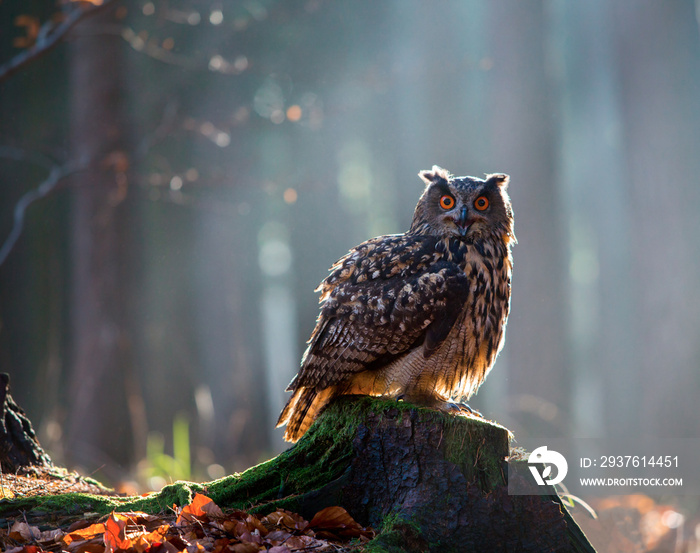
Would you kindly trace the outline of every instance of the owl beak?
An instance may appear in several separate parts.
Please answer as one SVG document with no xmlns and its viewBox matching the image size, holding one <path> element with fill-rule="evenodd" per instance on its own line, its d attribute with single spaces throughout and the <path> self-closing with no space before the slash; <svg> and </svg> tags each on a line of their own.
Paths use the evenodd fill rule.
<svg viewBox="0 0 700 553">
<path fill-rule="evenodd" d="M 470 225 L 470 221 L 468 219 L 468 212 L 467 207 L 462 207 L 459 218 L 456 221 L 459 233 L 461 236 L 465 236 L 468 229 Z"/>
</svg>

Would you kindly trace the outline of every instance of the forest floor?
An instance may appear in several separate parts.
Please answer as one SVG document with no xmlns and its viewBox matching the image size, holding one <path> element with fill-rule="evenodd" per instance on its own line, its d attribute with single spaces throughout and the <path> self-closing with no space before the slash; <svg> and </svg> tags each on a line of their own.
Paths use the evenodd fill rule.
<svg viewBox="0 0 700 553">
<path fill-rule="evenodd" d="M 251 553 L 262 551 L 273 553 L 290 553 L 302 551 L 345 553 L 360 550 L 375 534 L 372 529 L 362 527 L 341 507 L 330 507 L 322 510 L 309 521 L 297 514 L 279 508 L 263 517 L 238 510 L 225 513 L 206 495 L 197 493 L 189 504 L 155 515 L 142 512 L 115 512 L 105 515 L 88 511 L 77 516 L 68 509 L 63 513 L 54 509 L 9 512 L 0 521 L 0 548 L 7 553 L 36 553 L 62 551 L 74 553 L 98 553 L 118 551 L 158 553 L 175 553 L 181 551 Z M 65 495 L 68 506 L 74 493 L 115 496 L 115 492 L 88 478 L 59 469 L 37 469 L 26 475 L 0 475 L 0 501 Z"/>
<path fill-rule="evenodd" d="M 29 497 L 45 495 L 53 495 L 69 493 L 85 493 L 99 495 L 116 495 L 115 491 L 105 487 L 92 479 L 83 477 L 76 473 L 57 468 L 48 469 L 39 467 L 34 469 L 29 474 L 0 474 L 0 499 L 11 499 L 15 497 Z"/>
</svg>

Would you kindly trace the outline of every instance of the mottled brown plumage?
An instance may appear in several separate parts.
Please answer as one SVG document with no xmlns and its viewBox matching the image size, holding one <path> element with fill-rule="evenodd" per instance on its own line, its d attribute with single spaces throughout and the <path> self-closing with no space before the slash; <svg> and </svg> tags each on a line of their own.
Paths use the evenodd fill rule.
<svg viewBox="0 0 700 553">
<path fill-rule="evenodd" d="M 510 250 L 515 241 L 512 210 L 507 191 L 508 175 L 492 174 L 484 180 L 472 177 L 455 177 L 435 165 L 432 170 L 419 173 L 427 186 L 416 207 L 410 229 L 404 234 L 377 237 L 358 245 L 331 267 L 329 276 L 319 284 L 321 310 L 302 360 L 300 370 L 287 389 L 294 392 L 279 417 L 278 426 L 286 424 L 285 440 L 295 442 L 304 434 L 323 408 L 334 397 L 345 393 L 394 397 L 429 406 L 442 407 L 450 400 L 465 401 L 474 394 L 484 380 L 504 342 L 505 326 L 509 310 L 512 261 Z"/>
</svg>

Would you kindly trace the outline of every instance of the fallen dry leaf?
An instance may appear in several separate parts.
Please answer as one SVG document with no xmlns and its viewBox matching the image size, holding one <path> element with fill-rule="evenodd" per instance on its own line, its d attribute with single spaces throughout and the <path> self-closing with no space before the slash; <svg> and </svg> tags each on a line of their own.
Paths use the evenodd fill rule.
<svg viewBox="0 0 700 553">
<path fill-rule="evenodd" d="M 186 524 L 191 524 L 203 517 L 223 517 L 224 515 L 221 509 L 208 497 L 203 494 L 197 493 L 190 504 L 182 508 L 176 522 L 177 527 Z"/>
<path fill-rule="evenodd" d="M 289 548 L 294 551 L 298 550 L 302 550 L 316 548 L 324 544 L 323 540 L 317 540 L 315 537 L 304 535 L 300 536 L 293 536 L 286 540 L 283 545 Z"/>
<path fill-rule="evenodd" d="M 331 537 L 336 536 L 347 539 L 357 538 L 361 537 L 370 538 L 374 537 L 374 531 L 363 527 L 353 519 L 351 515 L 342 507 L 337 506 L 326 508 L 318 512 L 312 519 L 309 524 L 309 528 L 314 529 L 319 537 Z"/>
<path fill-rule="evenodd" d="M 280 527 L 292 530 L 304 531 L 308 527 L 309 523 L 299 515 L 283 509 L 279 509 L 262 518 L 262 523 L 272 527 Z"/>
<path fill-rule="evenodd" d="M 270 532 L 266 536 L 266 541 L 267 541 L 274 546 L 282 544 L 292 537 L 292 534 L 287 530 L 275 530 Z"/>
<path fill-rule="evenodd" d="M 25 522 L 16 521 L 11 528 L 9 536 L 13 540 L 20 542 L 38 541 L 38 539 L 41 533 L 38 527 L 29 525 Z"/>
<path fill-rule="evenodd" d="M 63 544 L 67 546 L 76 541 L 82 541 L 92 539 L 105 533 L 105 525 L 102 523 L 97 523 L 83 528 L 71 531 L 69 527 L 69 532 L 64 535 L 62 539 Z"/>
<path fill-rule="evenodd" d="M 248 515 L 245 520 L 246 526 L 252 531 L 257 530 L 261 536 L 265 536 L 268 532 L 267 528 L 266 528 L 258 518 L 252 515 Z"/>
<path fill-rule="evenodd" d="M 125 550 L 131 547 L 131 540 L 126 538 L 126 531 L 127 521 L 113 513 L 108 518 L 105 524 L 104 541 L 106 553 L 111 553 L 116 550 L 123 549 Z"/>
</svg>

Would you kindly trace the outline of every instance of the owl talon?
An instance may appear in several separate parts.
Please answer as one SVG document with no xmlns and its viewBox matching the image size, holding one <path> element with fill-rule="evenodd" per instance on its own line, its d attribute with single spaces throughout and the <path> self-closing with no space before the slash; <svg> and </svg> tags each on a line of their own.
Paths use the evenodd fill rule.
<svg viewBox="0 0 700 553">
<path fill-rule="evenodd" d="M 464 403 L 460 403 L 446 402 L 446 406 L 448 411 L 457 411 L 458 413 L 470 415 L 479 417 L 484 418 L 482 414 L 478 410 L 471 408 L 468 404 Z"/>
</svg>

